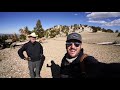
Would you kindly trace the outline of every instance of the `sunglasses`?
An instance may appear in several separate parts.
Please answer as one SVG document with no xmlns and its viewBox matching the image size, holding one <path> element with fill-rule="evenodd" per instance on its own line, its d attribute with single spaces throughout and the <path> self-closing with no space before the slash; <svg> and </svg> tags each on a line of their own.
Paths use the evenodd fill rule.
<svg viewBox="0 0 120 90">
<path fill-rule="evenodd" d="M 82 43 L 79 42 L 66 42 L 66 46 L 68 47 L 72 45 L 72 43 L 75 43 L 73 44 L 77 47 L 80 47 L 78 46 Z"/>
</svg>

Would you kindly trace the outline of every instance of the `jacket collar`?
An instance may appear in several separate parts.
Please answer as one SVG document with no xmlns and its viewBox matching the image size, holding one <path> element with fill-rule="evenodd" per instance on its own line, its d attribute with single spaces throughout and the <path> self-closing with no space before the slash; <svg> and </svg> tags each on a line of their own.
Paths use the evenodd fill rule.
<svg viewBox="0 0 120 90">
<path fill-rule="evenodd" d="M 33 44 L 30 40 L 29 43 L 34 45 L 35 43 L 36 45 L 36 40 Z"/>
</svg>

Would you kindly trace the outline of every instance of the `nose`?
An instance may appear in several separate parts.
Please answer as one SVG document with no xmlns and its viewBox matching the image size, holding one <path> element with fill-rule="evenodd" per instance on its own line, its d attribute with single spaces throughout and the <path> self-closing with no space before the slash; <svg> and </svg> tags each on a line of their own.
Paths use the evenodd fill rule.
<svg viewBox="0 0 120 90">
<path fill-rule="evenodd" d="M 75 48 L 74 42 L 73 44 L 72 42 L 71 48 Z"/>
</svg>

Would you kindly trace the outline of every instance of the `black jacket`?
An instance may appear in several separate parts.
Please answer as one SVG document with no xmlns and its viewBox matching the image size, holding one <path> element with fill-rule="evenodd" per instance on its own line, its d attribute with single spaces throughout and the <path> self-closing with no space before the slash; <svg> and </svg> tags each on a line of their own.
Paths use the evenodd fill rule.
<svg viewBox="0 0 120 90">
<path fill-rule="evenodd" d="M 66 53 L 62 60 L 61 67 L 60 71 L 61 75 L 65 75 L 69 78 L 106 78 L 104 79 L 109 78 L 120 78 L 120 63 L 106 63 L 100 62 L 93 57 L 92 56 L 88 56 L 86 59 L 85 57 L 84 64 L 86 74 L 81 74 L 81 69 L 80 64 L 81 66 L 80 62 L 80 58 L 83 54 L 83 50 L 82 48 L 81 52 L 80 52 L 78 57 L 71 63 L 69 63 L 66 59 L 66 55 L 67 55 Z M 60 77 L 63 78 L 65 77 Z"/>
<path fill-rule="evenodd" d="M 18 51 L 19 56 L 23 59 L 26 57 L 23 55 L 23 51 L 26 51 L 29 58 L 30 56 L 31 60 L 32 61 L 36 61 L 41 60 L 43 53 L 43 49 L 42 45 L 38 42 L 31 43 L 29 40 L 29 42 L 23 45 L 22 48 L 21 47 Z"/>
<path fill-rule="evenodd" d="M 62 60 L 60 74 L 63 75 L 67 75 L 69 79 L 70 78 L 77 78 L 86 77 L 84 78 L 88 77 L 91 78 L 95 77 L 99 77 L 101 74 L 101 77 L 103 73 L 100 72 L 104 66 L 104 64 L 102 65 L 101 63 L 101 66 L 99 61 L 98 63 L 98 59 L 97 61 L 94 57 L 90 56 L 86 57 L 84 61 L 85 72 L 87 73 L 83 74 L 80 72 L 82 71 L 80 66 L 81 64 L 80 63 L 80 59 L 83 54 L 83 49 L 82 49 L 77 58 L 71 63 L 69 63 L 66 59 L 66 55 L 67 55 L 66 53 Z"/>
</svg>

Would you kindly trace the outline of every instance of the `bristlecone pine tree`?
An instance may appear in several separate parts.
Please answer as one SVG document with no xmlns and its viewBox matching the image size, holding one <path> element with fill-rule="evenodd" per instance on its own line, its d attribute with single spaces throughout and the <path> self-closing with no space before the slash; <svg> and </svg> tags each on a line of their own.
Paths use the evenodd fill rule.
<svg viewBox="0 0 120 90">
<path fill-rule="evenodd" d="M 44 37 L 44 29 L 42 27 L 41 22 L 42 21 L 38 20 L 35 27 L 33 31 L 34 32 L 38 35 L 38 38 L 40 38 Z"/>
</svg>

